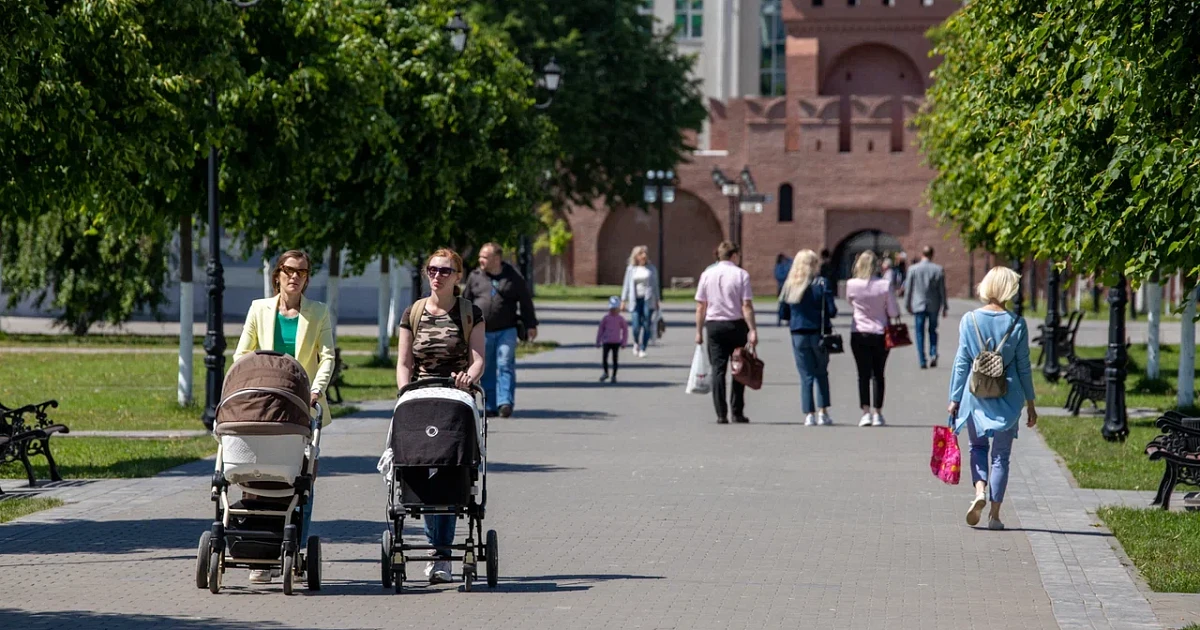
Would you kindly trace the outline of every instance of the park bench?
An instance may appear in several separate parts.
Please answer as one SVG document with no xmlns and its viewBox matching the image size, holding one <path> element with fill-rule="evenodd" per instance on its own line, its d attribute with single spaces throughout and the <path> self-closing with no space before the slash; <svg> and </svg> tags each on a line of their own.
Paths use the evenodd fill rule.
<svg viewBox="0 0 1200 630">
<path fill-rule="evenodd" d="M 341 348 L 335 348 L 335 363 L 329 387 L 326 393 L 328 401 L 332 404 L 339 404 L 343 402 L 343 398 L 340 389 L 344 385 L 343 374 L 349 367 L 343 360 L 341 356 Z"/>
<path fill-rule="evenodd" d="M 1155 422 L 1162 432 L 1147 444 L 1145 451 L 1151 461 L 1162 460 L 1165 464 L 1164 473 L 1152 505 L 1160 506 L 1164 511 L 1169 509 L 1171 496 L 1176 485 L 1182 483 L 1200 487 L 1200 418 L 1187 417 L 1177 411 L 1167 411 Z"/>
<path fill-rule="evenodd" d="M 1084 399 L 1090 401 L 1094 408 L 1098 409 L 1098 402 L 1106 397 L 1105 367 L 1103 359 L 1081 359 L 1077 357 L 1071 357 L 1066 370 L 1066 378 L 1071 387 L 1064 407 L 1074 416 L 1078 416 Z"/>
<path fill-rule="evenodd" d="M 1039 335 L 1031 341 L 1041 347 L 1036 363 L 1037 367 L 1044 364 L 1046 347 L 1052 337 L 1056 345 L 1056 356 L 1070 360 L 1075 357 L 1075 345 L 1078 332 L 1083 316 L 1083 311 L 1072 311 L 1068 316 L 1066 324 L 1058 326 L 1051 335 L 1045 324 L 1038 325 Z"/>
<path fill-rule="evenodd" d="M 17 408 L 9 408 L 0 403 L 0 465 L 20 461 L 24 467 L 30 488 L 37 484 L 30 457 L 40 455 L 44 456 L 48 462 L 51 481 L 62 481 L 51 452 L 50 443 L 51 436 L 57 433 L 69 433 L 68 427 L 62 424 L 54 423 L 49 417 L 46 409 L 57 408 L 58 403 L 55 399 Z"/>
</svg>

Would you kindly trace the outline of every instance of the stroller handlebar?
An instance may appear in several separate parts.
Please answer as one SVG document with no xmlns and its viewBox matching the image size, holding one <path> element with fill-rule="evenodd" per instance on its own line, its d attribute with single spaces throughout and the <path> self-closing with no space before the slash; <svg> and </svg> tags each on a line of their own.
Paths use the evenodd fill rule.
<svg viewBox="0 0 1200 630">
<path fill-rule="evenodd" d="M 421 379 L 415 380 L 406 385 L 399 390 L 397 397 L 399 397 L 410 391 L 432 387 L 441 387 L 458 388 L 453 378 L 447 377 L 429 377 Z M 472 383 L 469 389 L 470 392 L 476 394 L 482 394 L 482 390 L 477 383 Z"/>
</svg>

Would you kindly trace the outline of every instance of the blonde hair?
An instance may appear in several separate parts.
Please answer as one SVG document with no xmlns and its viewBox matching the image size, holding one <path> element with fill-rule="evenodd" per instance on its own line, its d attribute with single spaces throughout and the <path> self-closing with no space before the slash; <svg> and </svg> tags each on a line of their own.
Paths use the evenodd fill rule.
<svg viewBox="0 0 1200 630">
<path fill-rule="evenodd" d="M 631 266 L 637 265 L 636 260 L 639 254 L 645 254 L 647 258 L 646 264 L 649 265 L 648 247 L 644 245 L 638 245 L 633 248 L 629 257 L 628 264 Z"/>
<path fill-rule="evenodd" d="M 985 303 L 990 303 L 994 302 L 1002 305 L 1012 300 L 1019 290 L 1021 276 L 1008 267 L 998 266 L 991 269 L 985 276 L 978 286 L 978 295 L 980 300 Z"/>
<path fill-rule="evenodd" d="M 877 257 L 873 250 L 866 250 L 859 254 L 855 261 L 852 274 L 855 279 L 870 279 L 875 273 L 877 265 Z"/>
<path fill-rule="evenodd" d="M 795 304 L 800 302 L 813 280 L 817 275 L 819 267 L 819 258 L 816 253 L 811 250 L 805 249 L 797 253 L 779 296 L 781 302 L 789 304 Z"/>
</svg>

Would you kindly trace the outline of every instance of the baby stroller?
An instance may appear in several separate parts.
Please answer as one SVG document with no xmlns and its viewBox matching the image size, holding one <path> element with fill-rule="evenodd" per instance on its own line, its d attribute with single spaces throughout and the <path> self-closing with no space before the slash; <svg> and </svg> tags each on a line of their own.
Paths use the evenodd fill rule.
<svg viewBox="0 0 1200 630">
<path fill-rule="evenodd" d="M 402 538 L 405 517 L 419 518 L 428 515 L 451 515 L 468 520 L 465 543 L 449 545 L 451 551 L 461 551 L 462 555 L 444 559 L 461 562 L 464 590 L 470 591 L 477 574 L 477 562 L 485 562 L 487 585 L 495 588 L 498 577 L 498 538 L 495 530 L 489 530 L 485 538 L 482 530 L 486 501 L 486 457 L 487 421 L 482 410 L 486 409 L 483 391 L 476 387 L 469 393 L 455 387 L 452 378 L 428 378 L 415 381 L 400 390 L 380 467 L 387 479 L 388 495 L 387 514 L 391 526 L 381 534 L 382 585 L 401 594 L 406 576 L 406 563 L 427 560 L 426 556 L 408 556 L 410 551 L 434 551 L 434 547 L 427 544 L 407 544 Z"/>
<path fill-rule="evenodd" d="M 284 593 L 291 596 L 296 578 L 306 578 L 309 590 L 320 590 L 320 539 L 308 535 L 308 523 L 319 451 L 321 408 L 317 404 L 314 417 L 309 405 L 310 387 L 306 372 L 293 357 L 270 351 L 259 351 L 238 360 L 227 373 L 221 400 L 217 408 L 214 435 L 220 444 L 212 480 L 211 496 L 216 505 L 213 526 L 201 535 L 197 554 L 196 585 L 218 594 L 226 568 L 240 568 L 281 571 Z M 241 499 L 231 504 L 228 490 L 232 484 L 243 490 Z"/>
</svg>

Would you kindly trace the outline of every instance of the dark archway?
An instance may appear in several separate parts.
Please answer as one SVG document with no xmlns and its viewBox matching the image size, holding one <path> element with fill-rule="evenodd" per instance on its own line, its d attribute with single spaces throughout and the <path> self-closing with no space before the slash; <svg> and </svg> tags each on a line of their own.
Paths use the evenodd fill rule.
<svg viewBox="0 0 1200 630">
<path fill-rule="evenodd" d="M 842 240 L 835 249 L 832 255 L 835 276 L 834 280 L 843 280 L 851 277 L 854 262 L 858 255 L 865 251 L 870 250 L 881 256 L 886 252 L 896 253 L 903 250 L 901 243 L 896 237 L 889 233 L 880 230 L 870 229 L 854 233 Z"/>
<path fill-rule="evenodd" d="M 882 44 L 871 43 L 853 47 L 838 55 L 824 75 L 820 88 L 820 95 L 852 95 L 857 96 L 880 95 L 924 95 L 925 83 L 917 66 L 909 56 L 897 48 Z"/>
<path fill-rule="evenodd" d="M 687 277 L 698 279 L 700 274 L 713 260 L 713 251 L 724 238 L 722 227 L 709 205 L 694 194 L 678 189 L 675 202 L 664 205 L 665 269 L 662 274 L 668 287 L 672 277 Z M 597 283 L 604 285 L 619 285 L 623 280 L 630 252 L 636 245 L 647 245 L 652 263 L 658 265 L 658 217 L 656 208 L 646 211 L 636 207 L 620 207 L 612 210 L 606 218 L 600 230 L 597 246 Z"/>
</svg>

